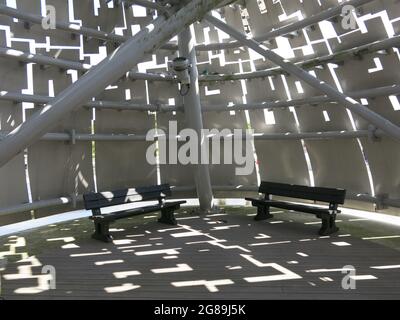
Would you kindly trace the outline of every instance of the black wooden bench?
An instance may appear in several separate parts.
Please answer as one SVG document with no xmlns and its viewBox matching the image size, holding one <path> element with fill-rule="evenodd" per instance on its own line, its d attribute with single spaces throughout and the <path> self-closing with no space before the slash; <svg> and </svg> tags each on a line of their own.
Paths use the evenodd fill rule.
<svg viewBox="0 0 400 320">
<path fill-rule="evenodd" d="M 270 207 L 274 207 L 284 209 L 314 214 L 323 221 L 319 234 L 325 236 L 336 232 L 339 230 L 335 223 L 336 215 L 341 212 L 338 208 L 339 204 L 343 204 L 345 199 L 346 191 L 343 189 L 316 187 L 312 187 L 263 181 L 259 187 L 259 193 L 265 194 L 262 199 L 249 198 L 245 198 L 246 200 L 251 201 L 253 206 L 257 207 L 257 214 L 255 218 L 257 221 L 269 219 L 274 216 L 270 213 Z M 328 208 L 319 208 L 314 206 L 303 204 L 296 204 L 284 201 L 280 201 L 272 200 L 272 195 L 316 201 L 329 203 Z"/>
<path fill-rule="evenodd" d="M 92 210 L 93 215 L 89 218 L 94 221 L 95 231 L 91 238 L 110 243 L 113 239 L 109 232 L 109 225 L 116 220 L 138 215 L 159 211 L 161 211 L 161 216 L 158 221 L 165 224 L 176 225 L 176 221 L 174 215 L 174 211 L 180 208 L 181 204 L 186 203 L 186 201 L 165 202 L 165 198 L 171 195 L 171 190 L 168 184 L 152 186 L 134 188 L 103 192 L 99 193 L 91 193 L 83 195 L 85 210 Z M 152 201 L 157 200 L 159 204 L 146 206 L 105 214 L 101 214 L 101 208 L 143 201 Z"/>
</svg>

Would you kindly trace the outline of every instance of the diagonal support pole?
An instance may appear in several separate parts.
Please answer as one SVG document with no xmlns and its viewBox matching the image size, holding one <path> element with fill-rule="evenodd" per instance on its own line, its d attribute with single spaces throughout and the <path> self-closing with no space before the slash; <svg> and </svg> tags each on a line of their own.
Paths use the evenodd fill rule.
<svg viewBox="0 0 400 320">
<path fill-rule="evenodd" d="M 333 87 L 318 79 L 299 67 L 278 55 L 271 50 L 254 40 L 247 37 L 242 33 L 236 30 L 219 19 L 209 14 L 206 14 L 205 19 L 232 37 L 282 68 L 282 69 L 304 81 L 311 86 L 325 93 L 329 97 L 342 104 L 350 110 L 383 131 L 389 136 L 400 141 L 400 128 L 385 118 L 357 102 L 356 100 L 342 93 Z"/>
<path fill-rule="evenodd" d="M 147 54 L 157 49 L 182 30 L 201 18 L 208 12 L 225 0 L 193 0 L 168 18 L 164 15 L 159 18 L 117 49 L 99 64 L 88 72 L 81 78 L 63 91 L 45 106 L 42 111 L 36 113 L 32 118 L 15 129 L 0 143 L 0 168 L 14 157 L 36 141 L 53 127 L 68 113 L 84 104 L 103 90 L 110 84 L 116 81 L 125 73 L 133 68 Z"/>
</svg>

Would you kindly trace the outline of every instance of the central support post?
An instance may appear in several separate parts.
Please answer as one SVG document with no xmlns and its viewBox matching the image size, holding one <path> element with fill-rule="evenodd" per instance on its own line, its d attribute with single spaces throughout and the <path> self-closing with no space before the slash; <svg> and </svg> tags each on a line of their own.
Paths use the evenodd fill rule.
<svg viewBox="0 0 400 320">
<path fill-rule="evenodd" d="M 200 98 L 199 80 L 195 47 L 194 34 L 194 26 L 192 25 L 179 34 L 178 38 L 179 52 L 181 57 L 186 57 L 189 61 L 191 65 L 190 70 L 190 89 L 188 93 L 184 98 L 184 108 L 187 127 L 195 130 L 198 136 L 198 149 L 201 154 L 208 154 L 208 150 L 202 150 L 209 147 L 206 142 L 207 137 L 203 137 L 203 125 Z M 192 165 L 195 178 L 196 188 L 200 204 L 200 210 L 203 212 L 210 212 L 213 207 L 213 196 L 210 178 L 209 168 L 208 164 L 202 164 L 199 160 L 199 164 Z"/>
</svg>

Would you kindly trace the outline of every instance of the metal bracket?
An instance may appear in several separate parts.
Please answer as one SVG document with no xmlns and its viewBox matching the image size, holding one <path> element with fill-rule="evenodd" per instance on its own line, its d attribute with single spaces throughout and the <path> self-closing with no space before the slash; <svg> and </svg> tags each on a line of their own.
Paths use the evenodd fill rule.
<svg viewBox="0 0 400 320">
<path fill-rule="evenodd" d="M 363 60 L 364 57 L 363 56 L 360 51 L 356 51 L 358 52 L 354 52 L 353 55 L 357 60 Z"/>
<path fill-rule="evenodd" d="M 388 209 L 388 205 L 385 203 L 386 201 L 389 197 L 389 195 L 385 193 L 386 194 L 382 194 L 376 195 L 377 202 L 376 203 L 376 210 L 381 210 Z"/>
<path fill-rule="evenodd" d="M 378 129 L 374 126 L 373 125 L 369 125 L 368 128 L 368 140 L 371 142 L 377 142 L 381 141 L 381 137 L 377 134 Z"/>
<path fill-rule="evenodd" d="M 77 194 L 73 193 L 71 195 L 71 203 L 73 208 L 76 209 L 77 207 Z"/>
<path fill-rule="evenodd" d="M 175 12 L 172 8 L 173 7 L 169 4 L 166 4 L 165 9 L 166 10 L 162 10 L 162 15 L 167 19 L 171 17 Z"/>
<path fill-rule="evenodd" d="M 161 103 L 156 103 L 157 110 L 155 111 L 158 112 L 163 112 L 164 111 L 163 108 L 163 104 Z"/>
<path fill-rule="evenodd" d="M 70 136 L 70 143 L 73 145 L 77 144 L 76 143 L 76 131 L 77 130 L 73 129 L 69 132 Z"/>
</svg>

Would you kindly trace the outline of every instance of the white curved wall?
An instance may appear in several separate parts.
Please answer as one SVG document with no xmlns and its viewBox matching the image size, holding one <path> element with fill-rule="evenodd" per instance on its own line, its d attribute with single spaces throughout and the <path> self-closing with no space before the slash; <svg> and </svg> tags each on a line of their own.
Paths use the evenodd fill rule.
<svg viewBox="0 0 400 320">
<path fill-rule="evenodd" d="M 0 209 L 24 203 L 82 194 L 89 191 L 121 188 L 134 185 L 155 184 L 158 180 L 182 187 L 195 185 L 190 168 L 179 165 L 161 165 L 158 177 L 157 168 L 146 163 L 145 152 L 150 143 L 140 142 L 95 142 L 95 149 L 91 142 L 40 141 L 27 149 L 29 188 L 22 154 L 0 169 Z M 386 194 L 393 199 L 400 199 L 400 144 L 386 136 L 376 143 L 364 138 L 309 141 L 291 140 L 255 141 L 261 179 L 310 185 L 312 181 L 319 186 L 345 187 L 350 193 Z M 336 35 L 327 34 L 327 22 L 316 24 L 290 38 L 279 37 L 269 45 L 295 62 L 333 53 L 392 37 L 400 31 L 400 7 L 396 0 L 373 1 L 363 6 L 359 16 L 359 27 L 355 30 L 344 30 L 339 21 L 330 23 Z M 252 127 L 257 133 L 316 132 L 368 129 L 368 124 L 356 115 L 351 115 L 339 104 L 323 103 L 316 106 L 274 109 L 275 124 L 266 124 L 263 110 L 227 112 L 207 112 L 203 114 L 204 128 L 230 129 Z M 41 53 L 49 56 L 87 63 L 92 63 L 115 50 L 116 43 L 84 37 L 60 30 L 43 30 L 40 25 L 32 25 L 27 30 L 22 23 L 0 13 L 0 45 L 33 53 Z M 76 1 L 55 0 L 48 1 L 16 0 L 18 11 L 40 15 L 42 11 L 41 4 L 55 5 L 58 21 L 77 23 L 95 29 L 128 36 L 151 21 L 152 14 L 134 7 L 106 6 L 103 1 L 83 0 Z M 294 100 L 322 94 L 288 74 L 278 74 L 273 77 L 238 81 L 202 82 L 200 88 L 201 99 L 204 106 Z M 322 80 L 346 92 L 376 88 L 400 83 L 400 57 L 398 49 L 389 48 L 388 53 L 374 52 L 363 55 L 361 59 L 345 56 L 342 64 L 310 69 Z M 145 133 L 152 128 L 167 129 L 169 119 L 177 120 L 179 128 L 185 128 L 184 113 L 153 113 L 134 111 L 96 110 L 94 118 L 92 109 L 80 108 L 53 127 L 52 132 L 64 133 L 73 130 L 80 133 L 113 134 Z M 14 59 L 0 57 L 0 91 L 47 96 L 56 95 L 79 77 L 83 72 L 63 70 L 53 66 L 40 66 L 36 64 L 21 64 Z M 248 21 L 253 37 L 261 36 L 278 27 L 298 21 L 300 14 L 305 18 L 337 5 L 339 1 L 319 1 L 265 0 L 266 11 L 261 12 L 256 0 L 247 0 Z M 183 105 L 175 83 L 124 79 L 109 87 L 95 99 L 107 101 L 128 101 L 134 103 Z M 216 51 L 198 51 L 199 73 L 233 74 L 267 69 L 275 66 L 243 48 Z M 28 121 L 32 113 L 40 111 L 41 106 L 0 100 L 0 132 L 9 132 L 23 121 L 23 113 Z M 234 176 L 234 165 L 212 165 L 210 169 L 213 186 L 257 185 L 257 174 L 244 177 Z M 136 71 L 143 72 L 168 72 L 167 62 L 175 57 L 176 52 L 160 50 L 146 58 Z M 400 125 L 400 110 L 395 110 L 387 95 L 365 100 L 371 109 Z M 225 38 L 213 27 L 204 22 L 195 24 L 197 43 L 232 41 Z M 222 15 L 229 24 L 240 30 L 245 30 L 240 10 L 234 6 L 223 8 Z M 365 160 L 368 161 L 373 183 L 371 191 L 371 182 Z M 14 1 L 0 0 L 0 4 L 9 5 Z M 181 196 L 193 196 L 194 192 L 187 192 Z"/>
</svg>

